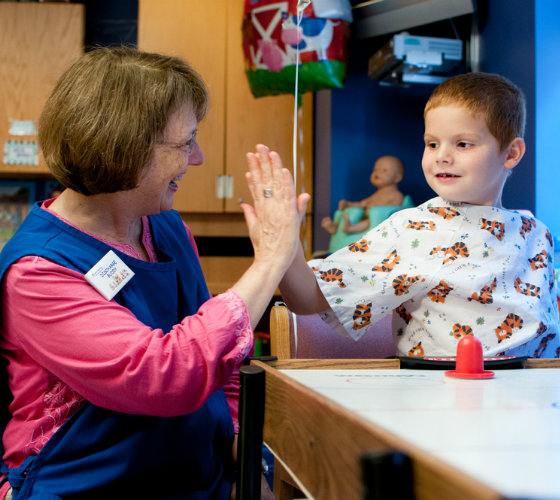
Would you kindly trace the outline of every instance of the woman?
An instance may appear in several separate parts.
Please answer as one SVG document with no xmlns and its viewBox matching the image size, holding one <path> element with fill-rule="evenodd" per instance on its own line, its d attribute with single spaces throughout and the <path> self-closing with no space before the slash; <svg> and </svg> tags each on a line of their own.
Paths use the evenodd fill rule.
<svg viewBox="0 0 560 500">
<path fill-rule="evenodd" d="M 58 197 L 36 205 L 0 256 L 3 297 L 3 326 L 0 347 L 5 358 L 13 401 L 3 437 L 4 474 L 10 470 L 0 495 L 12 488 L 19 498 L 229 498 L 234 473 L 232 455 L 238 391 L 236 370 L 253 347 L 253 330 L 297 249 L 300 221 L 309 196 L 296 197 L 289 172 L 282 168 L 279 157 L 260 144 L 255 154 L 248 154 L 248 179 L 255 206 L 243 205 L 255 256 L 252 265 L 230 290 L 211 299 L 205 284 L 192 234 L 172 207 L 173 196 L 188 166 L 202 164 L 203 156 L 196 141 L 197 124 L 207 112 L 207 90 L 201 78 L 182 60 L 125 48 L 101 49 L 84 54 L 61 78 L 45 106 L 39 122 L 39 143 L 53 176 L 67 188 Z"/>
</svg>

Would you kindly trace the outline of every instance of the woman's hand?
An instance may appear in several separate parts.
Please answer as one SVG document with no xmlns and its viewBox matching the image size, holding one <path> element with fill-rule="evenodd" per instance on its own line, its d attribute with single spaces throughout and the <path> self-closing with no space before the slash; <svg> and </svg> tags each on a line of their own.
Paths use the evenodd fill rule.
<svg viewBox="0 0 560 500">
<path fill-rule="evenodd" d="M 278 154 L 269 150 L 266 146 L 258 145 L 255 152 L 247 155 L 249 170 L 246 177 L 254 202 L 254 207 L 246 203 L 241 203 L 254 251 L 254 261 L 232 288 L 244 301 L 254 329 L 266 309 L 283 276 L 300 250 L 301 246 L 299 239 L 301 221 L 305 213 L 306 206 L 311 196 L 305 193 L 296 198 L 295 187 L 290 172 L 284 168 Z"/>
<path fill-rule="evenodd" d="M 286 268 L 291 263 L 299 245 L 300 226 L 310 197 L 307 193 L 302 194 L 296 198 L 295 188 L 291 174 L 287 169 L 283 168 L 280 156 L 263 145 L 257 145 L 255 153 L 247 153 L 249 170 L 245 176 L 254 201 L 254 208 L 243 202 L 242 207 L 248 227 L 255 254 L 255 260 Z"/>
</svg>

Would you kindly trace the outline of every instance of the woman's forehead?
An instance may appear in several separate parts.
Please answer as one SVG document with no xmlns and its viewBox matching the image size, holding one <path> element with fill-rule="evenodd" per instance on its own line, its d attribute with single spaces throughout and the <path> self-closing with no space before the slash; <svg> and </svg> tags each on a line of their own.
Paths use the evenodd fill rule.
<svg viewBox="0 0 560 500">
<path fill-rule="evenodd" d="M 198 122 L 192 104 L 186 103 L 175 108 L 170 114 L 164 131 L 164 135 L 167 139 L 169 135 L 180 135 L 186 137 L 191 136 L 197 129 Z"/>
</svg>

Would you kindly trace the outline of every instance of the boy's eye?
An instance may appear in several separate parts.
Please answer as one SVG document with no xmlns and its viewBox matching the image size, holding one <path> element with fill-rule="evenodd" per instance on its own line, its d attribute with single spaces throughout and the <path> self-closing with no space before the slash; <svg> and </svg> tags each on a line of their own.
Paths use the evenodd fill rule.
<svg viewBox="0 0 560 500">
<path fill-rule="evenodd" d="M 461 148 L 468 148 L 472 146 L 474 144 L 464 141 L 462 141 L 458 143 L 458 147 Z"/>
<path fill-rule="evenodd" d="M 434 149 L 437 148 L 437 144 L 438 143 L 434 142 L 427 141 L 425 144 L 426 148 L 430 149 Z"/>
</svg>

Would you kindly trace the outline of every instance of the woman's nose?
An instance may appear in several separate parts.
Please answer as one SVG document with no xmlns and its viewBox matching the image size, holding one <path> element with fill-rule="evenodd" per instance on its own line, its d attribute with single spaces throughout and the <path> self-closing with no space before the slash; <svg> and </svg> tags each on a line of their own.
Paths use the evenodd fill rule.
<svg viewBox="0 0 560 500">
<path fill-rule="evenodd" d="M 204 161 L 204 157 L 200 147 L 197 141 L 196 140 L 192 151 L 189 156 L 188 160 L 188 164 L 191 165 L 199 165 L 203 163 Z"/>
</svg>

